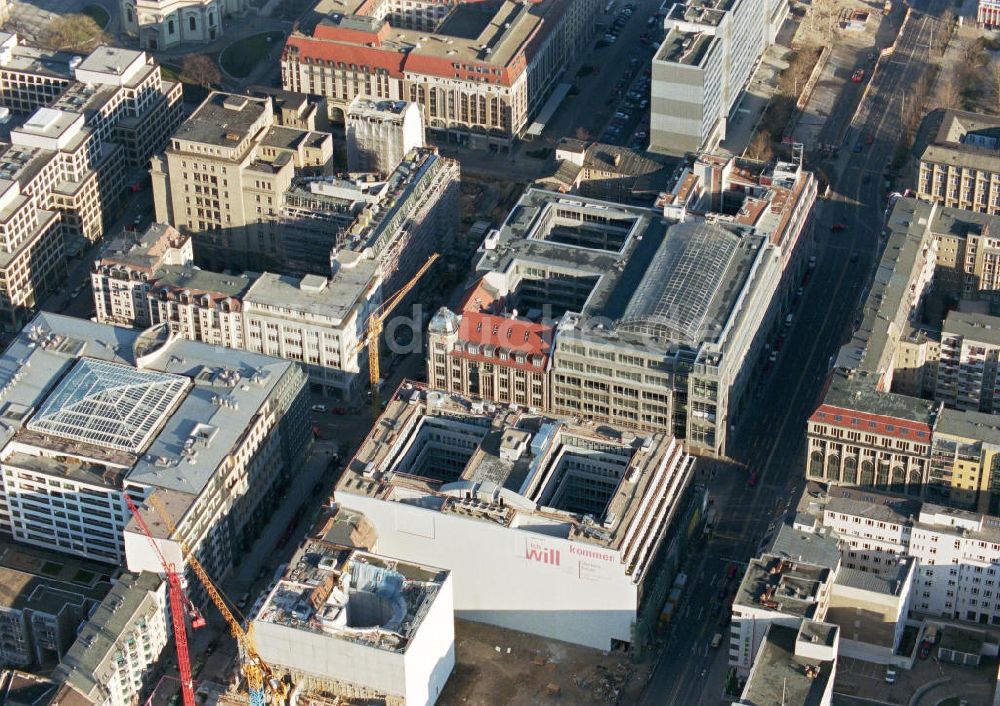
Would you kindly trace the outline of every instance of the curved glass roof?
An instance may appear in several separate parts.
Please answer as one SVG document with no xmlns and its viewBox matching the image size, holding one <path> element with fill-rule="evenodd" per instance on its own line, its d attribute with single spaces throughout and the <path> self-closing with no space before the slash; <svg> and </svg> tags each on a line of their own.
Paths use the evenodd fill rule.
<svg viewBox="0 0 1000 706">
<path fill-rule="evenodd" d="M 618 323 L 618 327 L 624 330 L 659 336 L 668 336 L 680 342 L 696 342 L 702 340 L 708 332 L 704 329 L 714 298 L 724 286 L 727 271 L 735 256 L 740 240 L 736 235 L 718 226 L 702 222 L 686 222 L 673 225 L 668 231 Z"/>
<path fill-rule="evenodd" d="M 182 376 L 134 368 L 124 365 L 82 357 L 59 383 L 27 425 L 28 429 L 69 439 L 137 454 L 144 448 L 156 428 L 183 395 L 190 381 Z"/>
</svg>

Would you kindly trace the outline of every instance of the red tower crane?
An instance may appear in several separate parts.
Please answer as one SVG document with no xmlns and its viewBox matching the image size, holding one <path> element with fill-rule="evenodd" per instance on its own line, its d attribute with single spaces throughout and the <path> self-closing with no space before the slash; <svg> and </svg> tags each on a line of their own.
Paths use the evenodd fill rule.
<svg viewBox="0 0 1000 706">
<path fill-rule="evenodd" d="M 190 613 L 192 620 L 192 628 L 204 627 L 205 622 L 182 589 L 178 574 L 173 564 L 168 562 L 152 535 L 138 508 L 128 494 L 124 493 L 126 504 L 153 548 L 160 561 L 168 581 L 170 608 L 184 706 L 195 706 L 194 693 L 185 620 L 185 613 Z"/>
</svg>

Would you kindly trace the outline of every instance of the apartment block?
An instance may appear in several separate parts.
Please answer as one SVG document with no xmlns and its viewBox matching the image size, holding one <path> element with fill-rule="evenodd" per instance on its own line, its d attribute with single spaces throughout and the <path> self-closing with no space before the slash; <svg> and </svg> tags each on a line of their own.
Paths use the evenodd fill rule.
<svg viewBox="0 0 1000 706">
<path fill-rule="evenodd" d="M 1000 419 L 993 415 L 972 411 L 961 411 L 945 408 L 939 412 L 934 431 L 930 459 L 930 483 L 927 496 L 951 505 L 1000 516 Z"/>
<path fill-rule="evenodd" d="M 935 392 L 935 397 L 949 407 L 993 414 L 1000 412 L 1000 318 L 977 313 L 951 311 L 942 324 L 940 357 Z"/>
<path fill-rule="evenodd" d="M 528 4 L 508 0 L 496 3 L 434 2 L 405 3 L 400 0 L 321 0 L 314 8 L 309 21 L 301 23 L 287 40 L 282 60 L 282 83 L 286 89 L 325 96 L 336 119 L 342 119 L 350 104 L 358 96 L 376 101 L 411 101 L 420 105 L 425 126 L 433 138 L 478 149 L 505 150 L 525 131 L 563 77 L 563 71 L 586 51 L 596 29 L 596 20 L 603 7 L 601 0 L 542 0 Z"/>
<path fill-rule="evenodd" d="M 271 589 L 257 614 L 252 617 L 257 649 L 271 667 L 290 674 L 303 700 L 309 702 L 313 694 L 421 706 L 434 706 L 455 664 L 453 585 L 450 571 L 352 549 L 312 538 L 296 551 L 284 576 Z"/>
<path fill-rule="evenodd" d="M 160 51 L 177 47 L 182 44 L 194 44 L 211 42 L 224 36 L 224 19 L 245 14 L 250 6 L 245 0 L 121 0 L 119 7 L 120 19 L 124 32 L 139 43 L 141 50 Z"/>
<path fill-rule="evenodd" d="M 535 185 L 545 189 L 565 193 L 579 193 L 585 196 L 625 203 L 647 204 L 665 188 L 671 179 L 673 165 L 666 165 L 639 151 L 616 145 L 597 143 L 589 143 L 570 138 L 562 138 L 555 148 L 555 168 L 553 173 L 536 180 Z"/>
<path fill-rule="evenodd" d="M 130 571 L 163 571 L 159 560 L 135 524 L 121 496 L 126 492 L 140 506 L 153 494 L 178 529 L 170 533 L 158 513 L 146 508 L 146 520 L 170 562 L 185 565 L 175 535 L 180 533 L 213 577 L 225 577 L 279 494 L 308 443 L 306 376 L 296 363 L 179 339 L 163 325 L 141 332 L 42 312 L 18 335 L 2 357 L 6 375 L 0 388 L 4 432 L 0 449 L 3 483 L 0 492 L 0 528 L 19 541 L 98 561 L 130 566 Z M 198 582 L 191 576 L 187 588 L 199 598 Z"/>
<path fill-rule="evenodd" d="M 4 540 L 0 542 L 0 582 L 4 588 L 0 600 L 0 658 L 5 666 L 50 669 L 63 659 L 73 644 L 80 626 L 108 594 L 118 570 L 115 566 L 63 555 L 37 547 L 15 544 Z"/>
<path fill-rule="evenodd" d="M 779 324 L 784 291 L 793 281 L 802 257 L 797 247 L 815 194 L 811 176 L 794 169 L 787 179 L 776 169 L 775 188 L 786 194 L 769 216 L 753 223 L 720 216 L 666 218 L 658 211 L 529 188 L 500 228 L 486 236 L 475 271 L 482 278 L 460 313 L 439 312 L 432 325 L 428 380 L 445 389 L 503 404 L 522 404 L 638 430 L 667 432 L 684 439 L 688 449 L 710 454 L 724 453 L 728 431 L 746 407 L 744 396 L 769 330 Z"/>
<path fill-rule="evenodd" d="M 53 704 L 74 703 L 98 706 L 130 706 L 136 703 L 152 689 L 151 677 L 172 635 L 167 615 L 167 583 L 155 573 L 143 572 L 139 574 L 123 573 L 117 577 L 110 591 L 80 628 L 74 642 L 50 677 L 58 687 Z"/>
<path fill-rule="evenodd" d="M 390 174 L 402 160 L 405 155 L 415 148 L 424 147 L 424 127 L 421 105 L 407 101 L 373 101 L 366 98 L 356 97 L 347 108 L 345 115 L 345 124 L 348 167 L 351 172 L 372 172 L 384 175 Z"/>
<path fill-rule="evenodd" d="M 676 439 L 661 433 L 643 435 L 592 422 L 580 422 L 482 403 L 404 382 L 341 476 L 333 496 L 336 507 L 363 515 L 374 539 L 373 552 L 405 562 L 442 567 L 453 574 L 455 616 L 601 649 L 633 641 L 633 627 L 659 548 L 678 515 L 693 473 L 693 462 Z"/>
<path fill-rule="evenodd" d="M 247 94 L 259 98 L 271 98 L 275 119 L 280 126 L 302 130 L 326 132 L 330 127 L 327 101 L 325 97 L 287 91 L 276 87 L 255 85 L 247 89 Z"/>
<path fill-rule="evenodd" d="M 761 659 L 768 670 L 775 631 L 782 631 L 790 641 L 796 634 L 808 645 L 791 649 L 790 642 L 777 666 L 799 663 L 800 668 L 810 666 L 803 676 L 808 678 L 795 687 L 832 674 L 840 657 L 859 659 L 866 662 L 909 669 L 914 656 L 899 653 L 917 585 L 918 561 L 908 556 L 886 556 L 879 570 L 860 569 L 848 560 L 846 538 L 811 514 L 800 512 L 780 525 L 772 547 L 751 561 L 737 591 L 732 608 L 729 662 L 740 677 L 747 677 L 746 690 L 767 695 L 782 687 L 760 681 Z M 822 690 L 809 693 L 816 699 Z M 829 703 L 816 700 L 803 703 Z"/>
<path fill-rule="evenodd" d="M 774 3 L 763 0 L 725 0 L 721 2 L 692 0 L 672 5 L 664 19 L 665 39 L 653 57 L 652 67 L 650 151 L 680 156 L 689 153 L 712 149 L 726 136 L 726 126 L 763 54 L 774 38 L 773 21 L 779 26 L 784 19 L 784 12 L 774 19 L 770 12 Z"/>
<path fill-rule="evenodd" d="M 148 328 L 153 322 L 147 299 L 159 271 L 165 266 L 192 267 L 194 258 L 191 239 L 169 226 L 153 223 L 143 234 L 127 233 L 109 242 L 104 248 L 91 273 L 91 280 L 97 319 L 102 323 Z"/>
<path fill-rule="evenodd" d="M 839 539 L 844 566 L 871 576 L 895 576 L 901 557 L 915 560 L 916 570 L 909 591 L 910 608 L 917 613 L 996 626 L 1000 624 L 1000 518 L 943 506 L 912 498 L 900 498 L 860 489 L 838 489 L 836 493 L 807 498 L 799 509 L 818 521 L 817 531 L 830 532 Z"/>
<path fill-rule="evenodd" d="M 164 153 L 153 158 L 151 171 L 157 220 L 193 236 L 199 264 L 220 270 L 228 268 L 261 270 L 280 267 L 278 224 L 282 201 L 295 176 L 322 176 L 330 173 L 333 150 L 331 134 L 281 126 L 276 118 L 273 99 L 212 92 L 173 134 Z"/>
<path fill-rule="evenodd" d="M 954 110 L 944 110 L 937 133 L 921 154 L 916 197 L 946 206 L 991 214 L 1000 214 L 1000 139 L 996 135 L 1000 120 L 993 116 Z"/>
</svg>

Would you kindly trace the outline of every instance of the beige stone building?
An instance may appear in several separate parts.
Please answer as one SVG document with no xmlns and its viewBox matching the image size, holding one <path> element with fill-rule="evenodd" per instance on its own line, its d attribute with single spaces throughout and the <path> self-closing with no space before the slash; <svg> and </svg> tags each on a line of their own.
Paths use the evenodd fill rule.
<svg viewBox="0 0 1000 706">
<path fill-rule="evenodd" d="M 280 265 L 277 225 L 283 198 L 296 175 L 330 175 L 333 147 L 331 134 L 280 126 L 271 99 L 212 92 L 172 136 L 164 153 L 153 158 L 151 171 L 157 220 L 193 235 L 199 262 L 218 269 L 263 269 Z"/>
<path fill-rule="evenodd" d="M 956 110 L 945 110 L 936 136 L 921 154 L 917 190 L 917 197 L 946 206 L 993 214 L 1000 213 L 1000 140 L 997 134 L 1000 122 L 996 117 Z"/>
<path fill-rule="evenodd" d="M 287 41 L 282 59 L 282 79 L 285 89 L 326 96 L 338 121 L 354 98 L 360 96 L 378 100 L 407 100 L 420 104 L 428 131 L 436 138 L 481 149 L 508 150 L 514 138 L 523 133 L 564 76 L 563 71 L 584 53 L 595 32 L 595 21 L 603 5 L 602 0 L 540 0 L 532 3 L 415 2 L 400 0 L 321 0 L 310 14 L 314 19 L 301 23 Z"/>
</svg>

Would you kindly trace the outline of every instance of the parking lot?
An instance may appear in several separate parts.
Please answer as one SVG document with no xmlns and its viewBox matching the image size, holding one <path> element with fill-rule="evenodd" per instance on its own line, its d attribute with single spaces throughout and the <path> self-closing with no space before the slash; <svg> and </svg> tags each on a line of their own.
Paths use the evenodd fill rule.
<svg viewBox="0 0 1000 706">
<path fill-rule="evenodd" d="M 915 661 L 912 669 L 893 668 L 895 673 L 893 684 L 886 681 L 887 666 L 842 656 L 838 658 L 834 689 L 835 693 L 897 704 L 909 704 L 919 688 L 936 681 L 940 683 L 914 702 L 914 706 L 936 706 L 939 701 L 952 697 L 967 700 L 970 705 L 985 706 L 991 703 L 996 679 L 997 669 L 995 660 L 985 660 L 985 664 L 975 668 L 937 662 L 936 649 L 928 659 Z"/>
</svg>

